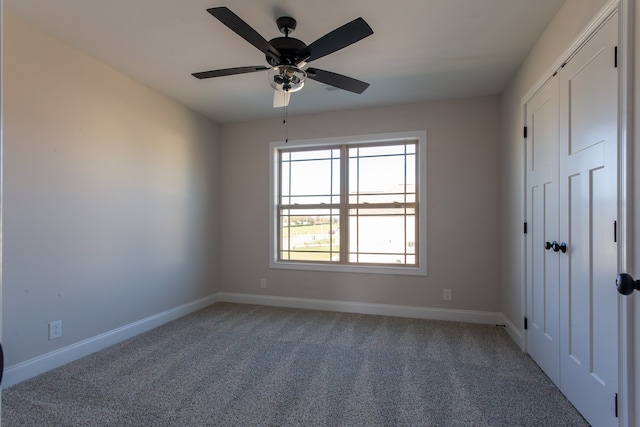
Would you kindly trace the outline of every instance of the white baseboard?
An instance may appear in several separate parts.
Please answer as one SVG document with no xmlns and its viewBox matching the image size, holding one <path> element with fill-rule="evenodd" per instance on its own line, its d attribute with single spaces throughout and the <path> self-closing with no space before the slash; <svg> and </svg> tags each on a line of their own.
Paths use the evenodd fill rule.
<svg viewBox="0 0 640 427">
<path fill-rule="evenodd" d="M 505 318 L 501 313 L 493 312 L 432 308 L 398 305 L 341 301 L 272 296 L 221 292 L 217 294 L 219 302 L 226 302 L 248 304 L 321 310 L 353 313 L 381 315 L 425 319 L 455 321 L 471 323 L 500 325 L 505 324 Z"/>
<path fill-rule="evenodd" d="M 517 327 L 503 315 L 503 322 L 505 326 L 506 331 L 510 337 L 514 340 L 521 350 L 525 351 L 524 340 L 522 330 Z"/>
<path fill-rule="evenodd" d="M 25 380 L 83 357 L 127 339 L 204 308 L 218 302 L 218 294 L 214 294 L 182 305 L 110 331 L 51 352 L 6 368 L 2 380 L 2 389 L 6 388 Z"/>
<path fill-rule="evenodd" d="M 223 302 L 334 311 L 341 312 L 390 316 L 486 324 L 505 325 L 508 333 L 522 348 L 522 333 L 499 312 L 446 309 L 384 304 L 314 299 L 220 292 L 174 308 L 68 346 L 6 368 L 2 381 L 2 388 L 5 388 L 103 349 L 122 341 L 219 302 Z"/>
</svg>

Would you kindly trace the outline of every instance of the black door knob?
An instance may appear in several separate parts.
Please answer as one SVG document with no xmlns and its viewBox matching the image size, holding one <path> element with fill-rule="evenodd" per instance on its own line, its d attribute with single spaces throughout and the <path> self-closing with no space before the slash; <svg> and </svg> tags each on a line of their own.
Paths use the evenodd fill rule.
<svg viewBox="0 0 640 427">
<path fill-rule="evenodd" d="M 634 280 L 632 276 L 626 273 L 622 273 L 617 276 L 616 281 L 616 285 L 618 292 L 624 295 L 628 295 L 632 294 L 634 290 L 640 290 L 640 280 Z"/>
<path fill-rule="evenodd" d="M 558 252 L 561 251 L 562 253 L 566 253 L 567 249 L 567 247 L 566 243 L 563 243 L 559 244 L 556 240 L 551 243 L 547 241 L 546 243 L 545 241 L 545 248 L 546 250 L 553 249 L 554 252 Z"/>
</svg>

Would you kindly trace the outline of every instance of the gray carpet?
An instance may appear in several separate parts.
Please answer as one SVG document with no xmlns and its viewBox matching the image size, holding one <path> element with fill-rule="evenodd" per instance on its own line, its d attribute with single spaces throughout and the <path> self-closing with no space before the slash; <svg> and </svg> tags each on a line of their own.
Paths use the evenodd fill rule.
<svg viewBox="0 0 640 427">
<path fill-rule="evenodd" d="M 521 352 L 501 327 L 470 324 L 220 303 L 2 391 L 2 426 L 20 426 L 581 426 L 588 425 L 529 357 Z"/>
</svg>

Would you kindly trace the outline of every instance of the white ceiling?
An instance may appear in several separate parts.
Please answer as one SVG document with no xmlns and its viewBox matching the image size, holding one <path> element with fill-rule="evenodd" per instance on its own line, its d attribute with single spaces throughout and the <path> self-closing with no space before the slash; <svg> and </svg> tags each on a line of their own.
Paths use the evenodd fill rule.
<svg viewBox="0 0 640 427">
<path fill-rule="evenodd" d="M 252 65 L 267 65 L 263 54 L 205 11 L 210 7 L 227 6 L 268 40 L 281 36 L 275 24 L 275 18 L 285 15 L 294 17 L 299 23 L 293 36 L 309 44 L 330 31 L 360 16 L 375 30 L 373 35 L 344 49 L 313 62 L 311 66 L 343 74 L 371 83 L 370 87 L 361 95 L 339 90 L 331 90 L 317 81 L 308 81 L 302 91 L 293 94 L 288 114 L 298 114 L 426 101 L 436 99 L 500 94 L 564 0 L 556 0 L 227 0 L 4 0 L 4 9 L 79 50 L 144 84 L 220 123 L 241 121 L 282 116 L 282 109 L 272 109 L 273 93 L 263 72 L 199 80 L 191 76 L 192 72 Z"/>
</svg>

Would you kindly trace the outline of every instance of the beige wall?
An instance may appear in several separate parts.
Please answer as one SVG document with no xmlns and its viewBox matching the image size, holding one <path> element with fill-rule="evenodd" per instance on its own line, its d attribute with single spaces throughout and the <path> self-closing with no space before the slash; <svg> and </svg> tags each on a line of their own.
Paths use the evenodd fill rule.
<svg viewBox="0 0 640 427">
<path fill-rule="evenodd" d="M 500 197 L 499 158 L 499 98 L 487 97 L 294 117 L 289 118 L 289 140 L 421 130 L 427 130 L 427 155 L 428 277 L 418 277 L 317 272 L 269 269 L 268 236 L 268 154 L 268 142 L 284 139 L 285 131 L 281 119 L 221 125 L 221 202 L 224 207 L 221 214 L 220 255 L 220 289 L 227 292 L 427 307 L 437 307 L 489 311 L 499 311 Z M 442 299 L 443 288 L 452 288 L 453 301 L 445 303 Z M 268 287 L 264 291 L 258 287 L 261 276 L 267 279 Z M 294 99 L 289 111 L 296 111 Z"/>
<path fill-rule="evenodd" d="M 501 310 L 510 322 L 518 328 L 522 328 L 524 315 L 521 302 L 523 287 L 524 270 L 523 233 L 524 156 L 522 107 L 521 103 L 524 97 L 544 75 L 565 50 L 569 48 L 580 33 L 607 2 L 606 0 L 567 0 L 541 37 L 501 97 L 502 128 L 501 133 L 502 208 L 501 212 L 502 222 L 502 279 Z"/>
<path fill-rule="evenodd" d="M 70 49 L 7 15 L 4 24 L 4 200 L 3 343 L 8 367 L 217 292 L 217 146 L 218 130 L 217 125 L 84 55 Z M 47 322 L 60 319 L 63 323 L 63 337 L 52 342 L 47 339 Z"/>
</svg>

